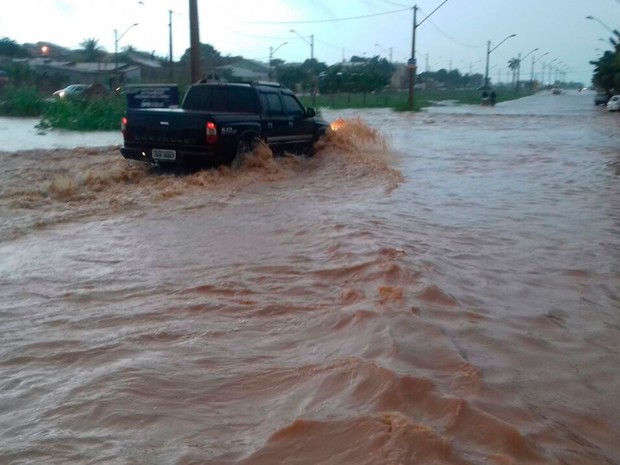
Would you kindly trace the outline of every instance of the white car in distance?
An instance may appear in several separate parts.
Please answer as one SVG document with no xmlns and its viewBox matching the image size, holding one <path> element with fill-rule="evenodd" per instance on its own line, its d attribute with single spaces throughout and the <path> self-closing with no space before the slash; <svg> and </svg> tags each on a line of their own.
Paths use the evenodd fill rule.
<svg viewBox="0 0 620 465">
<path fill-rule="evenodd" d="M 609 100 L 606 105 L 608 111 L 620 111 L 620 95 L 613 95 Z"/>
</svg>

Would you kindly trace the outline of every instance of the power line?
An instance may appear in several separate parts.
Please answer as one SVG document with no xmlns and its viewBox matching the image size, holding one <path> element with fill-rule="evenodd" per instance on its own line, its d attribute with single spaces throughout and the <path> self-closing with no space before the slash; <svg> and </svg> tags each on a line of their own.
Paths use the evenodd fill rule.
<svg viewBox="0 0 620 465">
<path fill-rule="evenodd" d="M 250 37 L 268 39 L 280 40 L 284 40 L 288 39 L 291 40 L 291 36 L 275 36 L 267 35 L 249 34 L 244 32 L 234 31 L 230 31 L 232 34 Z"/>
<path fill-rule="evenodd" d="M 482 48 L 486 45 L 484 44 L 480 44 L 476 45 L 472 44 L 468 44 L 464 43 L 453 37 L 448 34 L 440 28 L 431 20 L 427 21 L 443 36 L 457 44 L 467 48 Z"/>
<path fill-rule="evenodd" d="M 428 19 L 428 22 L 442 35 L 448 39 L 459 45 L 469 48 L 479 48 L 484 47 L 484 44 L 478 45 L 467 44 L 462 42 L 448 34 L 436 25 L 432 20 Z M 423 9 L 418 8 L 420 12 L 424 13 Z"/>
<path fill-rule="evenodd" d="M 411 8 L 402 8 L 404 9 L 395 10 L 379 13 L 364 15 L 350 17 L 315 20 L 280 21 L 250 21 L 230 20 L 235 22 L 247 24 L 301 24 L 324 23 L 336 22 L 354 20 L 393 14 L 411 10 Z"/>
</svg>

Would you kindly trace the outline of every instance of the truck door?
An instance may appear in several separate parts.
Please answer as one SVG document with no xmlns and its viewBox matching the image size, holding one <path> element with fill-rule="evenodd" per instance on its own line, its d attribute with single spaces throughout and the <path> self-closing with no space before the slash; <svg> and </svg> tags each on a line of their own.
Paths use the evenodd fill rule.
<svg viewBox="0 0 620 465">
<path fill-rule="evenodd" d="M 285 114 L 283 105 L 279 93 L 275 88 L 273 92 L 267 91 L 260 91 L 260 99 L 266 115 L 263 125 L 264 135 L 267 143 L 275 148 L 284 146 L 288 143 L 289 135 L 289 117 Z"/>
<path fill-rule="evenodd" d="M 300 145 L 305 146 L 313 141 L 315 128 L 313 119 L 308 117 L 302 104 L 293 95 L 286 93 L 281 93 L 285 113 L 288 117 L 289 124 L 288 127 L 289 143 L 296 145 Z"/>
</svg>

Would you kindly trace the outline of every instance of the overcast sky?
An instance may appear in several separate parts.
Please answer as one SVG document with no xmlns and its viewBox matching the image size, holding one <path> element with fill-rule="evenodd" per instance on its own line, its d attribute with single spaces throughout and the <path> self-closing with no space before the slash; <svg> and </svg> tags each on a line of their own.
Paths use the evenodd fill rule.
<svg viewBox="0 0 620 465">
<path fill-rule="evenodd" d="M 507 79 L 507 62 L 521 53 L 523 58 L 522 75 L 529 79 L 534 56 L 536 78 L 540 77 L 543 64 L 553 63 L 567 69 L 566 79 L 590 83 L 592 67 L 588 62 L 609 48 L 610 29 L 620 28 L 620 0 L 449 0 L 425 21 L 419 25 L 444 0 L 418 0 L 418 26 L 416 36 L 416 55 L 419 71 L 456 68 L 463 72 L 484 72 L 488 40 L 492 49 L 510 34 L 516 34 L 490 53 L 490 77 L 494 82 Z M 314 35 L 314 55 L 317 60 L 332 64 L 355 55 L 392 57 L 394 61 L 403 62 L 411 55 L 413 3 L 405 0 L 198 0 L 201 42 L 211 44 L 222 53 L 268 61 L 270 46 L 275 50 L 274 57 L 290 62 L 298 62 L 310 57 L 310 36 Z M 0 19 L 0 37 L 8 37 L 20 43 L 46 41 L 76 49 L 85 38 L 95 38 L 108 51 L 114 51 L 114 29 L 121 35 L 134 23 L 140 24 L 130 29 L 118 42 L 120 50 L 127 45 L 168 57 L 168 11 L 172 9 L 173 54 L 176 61 L 189 46 L 188 0 L 1 0 L 3 9 Z"/>
</svg>

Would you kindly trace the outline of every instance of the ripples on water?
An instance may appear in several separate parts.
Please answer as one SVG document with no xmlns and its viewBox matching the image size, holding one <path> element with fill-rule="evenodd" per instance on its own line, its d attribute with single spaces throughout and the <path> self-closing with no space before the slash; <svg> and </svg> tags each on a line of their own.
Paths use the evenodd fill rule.
<svg viewBox="0 0 620 465">
<path fill-rule="evenodd" d="M 492 108 L 439 109 L 419 115 L 401 115 L 382 110 L 367 112 L 362 121 L 355 112 L 327 112 L 331 120 L 342 116 L 348 124 L 311 159 L 275 158 L 262 146 L 239 172 L 225 167 L 183 175 L 158 172 L 120 159 L 116 148 L 3 153 L 4 170 L 0 177 L 0 279 L 2 334 L 1 356 L 0 463 L 323 464 L 496 464 L 549 463 L 594 464 L 619 462 L 618 356 L 620 328 L 618 232 L 617 118 L 599 112 L 584 95 L 542 96 Z"/>
</svg>

